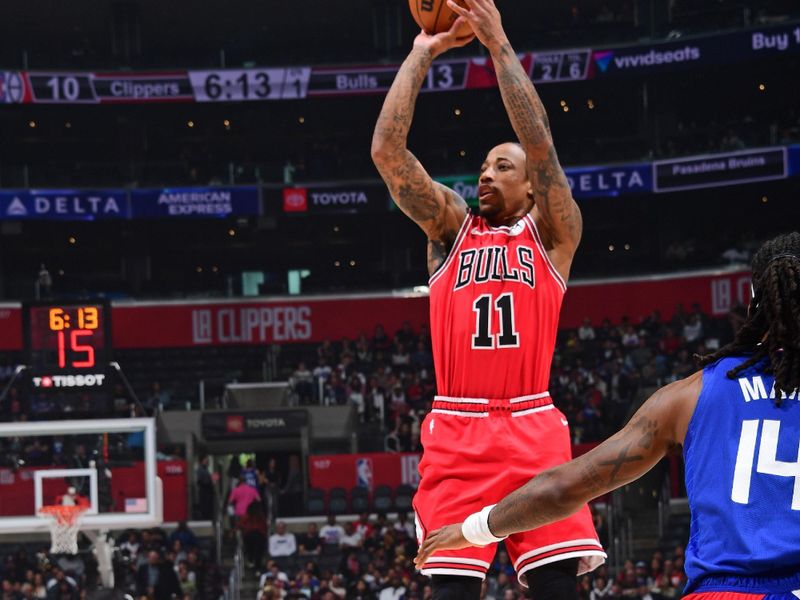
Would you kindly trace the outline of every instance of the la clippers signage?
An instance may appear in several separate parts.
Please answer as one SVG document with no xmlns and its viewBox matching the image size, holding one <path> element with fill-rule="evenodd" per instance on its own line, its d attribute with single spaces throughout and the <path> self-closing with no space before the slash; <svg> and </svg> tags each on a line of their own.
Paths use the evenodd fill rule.
<svg viewBox="0 0 800 600">
<path fill-rule="evenodd" d="M 126 190 L 19 190 L 0 192 L 0 218 L 7 220 L 47 220 L 84 221 L 116 219 L 126 219 L 130 217 Z"/>
<path fill-rule="evenodd" d="M 387 209 L 387 203 L 385 187 L 380 184 L 367 184 L 363 185 L 353 186 L 295 187 L 283 189 L 283 213 L 357 213 L 381 211 Z"/>
<path fill-rule="evenodd" d="M 304 427 L 308 427 L 309 421 L 308 412 L 304 410 L 281 410 L 273 411 L 204 412 L 201 417 L 201 425 L 203 436 L 207 439 L 230 439 L 280 437 L 289 437 L 299 435 Z"/>
<path fill-rule="evenodd" d="M 391 334 L 399 329 L 407 319 L 415 330 L 430 319 L 428 297 L 420 294 L 401 296 L 375 294 L 331 297 L 311 300 L 278 300 L 215 302 L 112 303 L 113 344 L 115 348 L 167 348 L 239 345 L 262 345 L 270 343 L 317 343 L 327 339 L 351 338 L 358 331 L 370 331 L 379 323 Z M 723 316 L 737 305 L 746 305 L 750 299 L 750 273 L 746 270 L 722 270 L 659 276 L 646 276 L 620 281 L 570 281 L 559 322 L 561 328 L 577 328 L 586 316 L 596 324 L 606 317 L 617 323 L 624 315 L 636 322 L 656 309 L 669 318 L 678 302 L 687 305 L 697 303 L 705 314 Z M 21 310 L 17 304 L 0 307 L 0 350 L 20 350 L 22 346 Z"/>
</svg>

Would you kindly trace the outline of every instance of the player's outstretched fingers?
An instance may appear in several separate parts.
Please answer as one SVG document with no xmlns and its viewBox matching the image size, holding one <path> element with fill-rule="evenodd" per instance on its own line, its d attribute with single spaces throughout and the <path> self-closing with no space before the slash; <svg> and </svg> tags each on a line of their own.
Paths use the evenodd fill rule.
<svg viewBox="0 0 800 600">
<path fill-rule="evenodd" d="M 452 11 L 458 15 L 458 19 L 466 19 L 467 21 L 471 21 L 472 14 L 470 10 L 458 4 L 452 0 L 447 0 L 447 5 Z"/>
</svg>

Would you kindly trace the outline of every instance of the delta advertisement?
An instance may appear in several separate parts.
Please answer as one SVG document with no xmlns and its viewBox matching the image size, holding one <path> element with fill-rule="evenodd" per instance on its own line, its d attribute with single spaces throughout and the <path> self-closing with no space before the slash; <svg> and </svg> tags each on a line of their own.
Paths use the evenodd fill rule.
<svg viewBox="0 0 800 600">
<path fill-rule="evenodd" d="M 32 190 L 20 190 L 0 191 L 0 218 L 7 220 L 45 220 L 84 221 L 129 219 L 131 217 L 128 203 L 127 193 L 123 190 Z"/>
</svg>

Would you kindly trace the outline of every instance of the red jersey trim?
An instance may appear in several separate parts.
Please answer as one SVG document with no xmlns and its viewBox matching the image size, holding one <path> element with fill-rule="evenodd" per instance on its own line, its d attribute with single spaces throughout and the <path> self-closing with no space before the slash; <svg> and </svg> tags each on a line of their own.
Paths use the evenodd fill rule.
<svg viewBox="0 0 800 600">
<path fill-rule="evenodd" d="M 466 236 L 466 234 L 472 221 L 472 214 L 468 211 L 465 218 L 460 228 L 455 241 L 446 259 L 436 272 L 433 273 L 429 278 L 429 286 L 433 285 L 449 267 L 457 253 L 458 249 Z"/>
<path fill-rule="evenodd" d="M 545 249 L 535 222 L 530 213 L 529 213 L 522 218 L 525 219 L 539 249 L 541 255 L 546 263 L 551 274 L 564 292 L 566 292 L 567 287 L 566 283 L 553 264 Z"/>
</svg>

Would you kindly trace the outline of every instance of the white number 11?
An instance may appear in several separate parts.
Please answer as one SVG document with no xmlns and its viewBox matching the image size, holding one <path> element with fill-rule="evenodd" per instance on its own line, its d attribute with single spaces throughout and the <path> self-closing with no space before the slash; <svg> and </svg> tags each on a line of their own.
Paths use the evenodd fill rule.
<svg viewBox="0 0 800 600">
<path fill-rule="evenodd" d="M 780 428 L 780 421 L 774 420 L 764 420 L 761 430 L 761 442 L 759 448 L 756 472 L 762 474 L 794 478 L 794 486 L 791 506 L 791 510 L 800 510 L 800 444 L 798 444 L 798 457 L 796 462 L 777 461 L 776 457 Z M 756 446 L 760 421 L 756 420 L 743 420 L 736 461 L 731 498 L 735 502 L 741 504 L 749 504 L 750 488 Z"/>
</svg>

